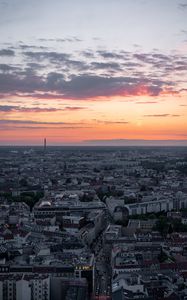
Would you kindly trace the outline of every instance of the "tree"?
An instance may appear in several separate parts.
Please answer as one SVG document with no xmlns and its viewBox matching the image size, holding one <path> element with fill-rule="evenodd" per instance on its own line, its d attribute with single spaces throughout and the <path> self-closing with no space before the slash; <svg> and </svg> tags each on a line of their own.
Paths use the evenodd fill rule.
<svg viewBox="0 0 187 300">
<path fill-rule="evenodd" d="M 155 230 L 159 231 L 163 236 L 167 235 L 170 223 L 169 225 L 167 218 L 163 216 L 161 216 L 158 220 L 153 228 Z"/>
</svg>

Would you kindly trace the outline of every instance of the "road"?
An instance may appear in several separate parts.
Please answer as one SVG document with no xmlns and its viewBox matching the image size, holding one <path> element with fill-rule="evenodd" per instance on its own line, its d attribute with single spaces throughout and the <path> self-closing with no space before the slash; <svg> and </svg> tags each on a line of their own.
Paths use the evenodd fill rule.
<svg viewBox="0 0 187 300">
<path fill-rule="evenodd" d="M 93 244 L 93 248 L 95 255 L 95 298 L 93 298 L 98 300 L 102 299 L 111 299 L 111 269 L 110 265 L 109 260 L 110 259 L 107 253 L 106 247 L 103 240 L 103 232 L 102 232 L 97 239 L 94 245 Z M 106 229 L 109 223 L 109 222 L 108 218 L 107 217 L 106 227 Z"/>
</svg>

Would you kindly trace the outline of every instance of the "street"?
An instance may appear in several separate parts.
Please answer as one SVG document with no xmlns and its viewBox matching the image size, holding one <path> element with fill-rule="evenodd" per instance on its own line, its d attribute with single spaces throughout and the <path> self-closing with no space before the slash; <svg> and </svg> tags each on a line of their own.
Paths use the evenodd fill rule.
<svg viewBox="0 0 187 300">
<path fill-rule="evenodd" d="M 95 259 L 95 298 L 93 299 L 111 299 L 111 268 L 109 262 L 110 256 L 109 258 L 108 254 L 106 250 L 106 247 L 103 241 L 103 232 L 102 232 L 97 239 L 94 245 Z M 107 227 L 109 223 L 107 219 L 107 224 L 106 228 Z"/>
</svg>

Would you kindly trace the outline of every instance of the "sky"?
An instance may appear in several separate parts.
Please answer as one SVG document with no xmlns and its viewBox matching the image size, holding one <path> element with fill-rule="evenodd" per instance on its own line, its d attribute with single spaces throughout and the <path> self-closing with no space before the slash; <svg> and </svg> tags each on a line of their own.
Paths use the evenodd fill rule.
<svg viewBox="0 0 187 300">
<path fill-rule="evenodd" d="M 0 145 L 42 145 L 45 137 L 50 145 L 187 145 L 187 0 L 52 0 L 0 0 Z"/>
</svg>

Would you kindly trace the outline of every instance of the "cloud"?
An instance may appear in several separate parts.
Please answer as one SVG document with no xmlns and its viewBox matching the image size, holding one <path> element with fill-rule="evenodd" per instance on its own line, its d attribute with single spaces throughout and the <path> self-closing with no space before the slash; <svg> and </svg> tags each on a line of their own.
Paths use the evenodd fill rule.
<svg viewBox="0 0 187 300">
<path fill-rule="evenodd" d="M 36 52 L 30 51 L 25 51 L 27 52 L 23 52 L 24 56 L 25 56 L 33 61 L 34 64 L 35 60 L 40 68 L 41 65 L 37 63 L 40 62 L 42 62 L 48 59 L 49 63 L 54 64 L 58 67 L 62 67 L 65 69 L 66 67 L 66 73 L 68 70 L 72 70 L 74 69 L 79 71 L 83 71 L 88 69 L 88 66 L 86 62 L 78 60 L 72 59 L 71 58 L 72 55 L 67 53 L 52 52 L 42 51 L 34 51 Z"/>
<path fill-rule="evenodd" d="M 83 107 L 73 106 L 65 106 L 67 107 L 63 108 L 63 110 L 70 111 L 75 111 L 80 110 L 87 109 L 87 107 Z"/>
<path fill-rule="evenodd" d="M 17 68 L 17 67 L 6 64 L 0 64 L 0 71 L 2 72 L 6 72 L 13 71 L 17 70 L 17 71 L 21 69 L 19 68 Z"/>
<path fill-rule="evenodd" d="M 80 39 L 77 37 L 70 37 L 66 38 L 42 38 L 38 39 L 38 41 L 43 42 L 71 42 L 69 43 L 76 42 L 82 42 L 82 39 Z"/>
<path fill-rule="evenodd" d="M 128 52 L 123 52 L 119 53 L 106 51 L 102 50 L 98 50 L 100 51 L 97 51 L 97 54 L 101 56 L 102 58 L 107 59 L 123 59 L 130 53 Z"/>
<path fill-rule="evenodd" d="M 42 93 L 44 92 L 37 93 L 33 92 L 29 94 L 30 93 L 25 93 L 20 91 L 20 92 L 15 94 L 15 96 L 22 98 L 33 98 L 37 99 L 54 100 L 63 100 L 63 96 L 62 94 L 52 93 L 54 92 L 50 93 Z M 0 97 L 1 99 L 1 94 Z M 2 98 L 4 97 L 3 95 Z"/>
<path fill-rule="evenodd" d="M 23 51 L 21 55 L 19 65 L 13 64 L 0 64 L 0 94 L 5 96 L 31 97 L 39 99 L 87 99 L 98 100 L 102 97 L 123 96 L 121 97 L 146 95 L 149 96 L 156 96 L 170 94 L 178 94 L 186 91 L 183 87 L 180 75 L 184 76 L 184 72 L 187 67 L 187 57 L 175 54 L 167 55 L 155 51 L 148 53 L 138 53 L 134 52 L 98 50 L 94 52 L 90 49 L 80 52 L 69 53 L 52 51 L 45 49 L 41 51 Z M 172 81 L 170 76 L 171 72 L 176 79 Z M 20 48 L 18 48 L 18 53 L 20 56 Z"/>
<path fill-rule="evenodd" d="M 10 113 L 13 112 L 28 112 L 35 113 L 48 112 L 65 111 L 76 111 L 80 110 L 87 109 L 87 107 L 73 106 L 67 106 L 62 108 L 46 107 L 37 107 L 39 106 L 31 107 L 27 107 L 11 105 L 0 105 L 0 112 Z"/>
<path fill-rule="evenodd" d="M 138 102 L 134 102 L 137 104 L 155 104 L 159 102 L 156 101 L 142 101 Z"/>
<path fill-rule="evenodd" d="M 146 94 L 152 96 L 159 95 L 162 90 L 162 82 L 156 82 L 153 84 L 147 79 L 139 79 L 131 77 L 107 77 L 87 75 L 73 76 L 71 80 L 66 81 L 60 76 L 54 76 L 56 77 L 50 76 L 50 82 L 48 82 L 47 86 L 56 90 L 57 93 L 63 93 L 64 98 L 81 99 L 99 97 L 121 96 L 142 95 Z M 51 82 L 54 84 L 52 88 Z"/>
<path fill-rule="evenodd" d="M 27 51 L 22 53 L 28 58 L 39 61 L 46 59 L 47 59 L 53 62 L 61 62 L 65 61 L 70 58 L 70 54 L 65 53 L 51 52 L 41 51 L 35 52 L 31 51 Z"/>
<path fill-rule="evenodd" d="M 12 50 L 10 49 L 1 49 L 0 52 L 0 56 L 14 56 L 15 54 L 16 53 Z"/>
<path fill-rule="evenodd" d="M 16 110 L 14 109 L 18 107 L 15 106 L 7 105 L 0 105 L 0 112 L 10 112 Z"/>
<path fill-rule="evenodd" d="M 168 114 L 155 114 L 151 115 L 144 115 L 144 117 L 167 117 L 171 115 Z"/>
<path fill-rule="evenodd" d="M 123 124 L 128 124 L 131 122 L 125 121 L 115 121 L 101 120 L 94 119 L 93 121 L 96 121 L 97 123 L 108 124 L 106 125 L 114 124 L 118 124 L 125 125 Z"/>
<path fill-rule="evenodd" d="M 22 126 L 16 126 L 12 127 L 8 126 L 1 126 L 0 131 L 9 131 L 11 128 L 11 131 L 26 130 L 41 130 L 41 128 L 43 133 L 43 130 L 50 130 L 48 129 L 56 130 L 54 129 L 60 130 L 58 129 L 67 130 L 73 130 L 71 129 L 75 130 L 80 129 L 91 128 L 91 126 L 60 126 L 56 127 L 58 126 L 45 126 L 47 125 L 43 126 L 24 126 L 20 125 Z"/>
<path fill-rule="evenodd" d="M 22 77 L 18 75 L 14 74 L 0 74 L 0 93 L 6 93 L 13 94 L 13 96 L 16 92 L 31 93 L 37 90 L 44 90 L 45 88 L 45 82 L 44 82 L 42 77 L 36 76 L 30 75 L 32 76 L 27 75 L 29 76 Z"/>
<path fill-rule="evenodd" d="M 154 114 L 152 115 L 144 115 L 144 117 L 162 117 L 160 118 L 165 117 L 179 117 L 182 115 L 174 114 Z"/>
<path fill-rule="evenodd" d="M 0 122 L 0 124 L 5 125 L 11 124 L 11 125 L 15 124 L 14 125 L 24 124 L 29 125 L 41 124 L 39 125 L 72 125 L 70 126 L 75 125 L 75 126 L 83 124 L 84 123 L 76 122 L 78 123 L 74 122 L 53 122 L 37 121 L 32 120 L 10 119 L 1 119 Z"/>
<path fill-rule="evenodd" d="M 19 46 L 20 49 L 25 50 L 32 49 L 35 50 L 33 49 L 40 50 L 48 50 L 48 47 L 43 46 L 29 45 L 23 43 L 22 42 Z"/>
<path fill-rule="evenodd" d="M 163 61 L 171 61 L 171 57 L 167 55 L 160 53 L 154 53 L 153 52 L 152 57 Z"/>
<path fill-rule="evenodd" d="M 187 3 L 180 3 L 179 6 L 180 9 L 187 9 Z"/>
<path fill-rule="evenodd" d="M 47 98 L 48 97 L 55 98 L 53 94 L 57 94 L 57 97 L 67 99 L 82 99 L 100 97 L 123 96 L 138 96 L 142 95 L 157 96 L 163 92 L 172 92 L 172 90 L 165 90 L 164 86 L 168 84 L 159 80 L 153 80 L 145 78 L 127 77 L 108 77 L 92 75 L 88 75 L 72 76 L 71 80 L 65 80 L 64 75 L 60 73 L 51 72 L 46 77 L 38 76 L 31 73 L 24 76 L 25 77 L 11 74 L 0 74 L 0 93 L 6 93 L 14 95 L 17 93 L 30 93 L 30 96 L 39 98 L 43 92 Z"/>
<path fill-rule="evenodd" d="M 81 51 L 80 54 L 85 57 L 88 58 L 95 58 L 95 53 L 92 52 L 94 51 L 88 50 L 84 50 L 86 51 Z"/>
<path fill-rule="evenodd" d="M 128 124 L 131 122 L 125 121 L 103 121 L 103 123 L 108 124 L 120 124 L 125 125 L 123 124 Z"/>
<path fill-rule="evenodd" d="M 85 62 L 74 60 L 66 60 L 66 67 L 68 67 L 68 68 L 80 71 L 84 71 L 88 69 L 89 67 L 87 63 Z"/>
<path fill-rule="evenodd" d="M 61 125 L 65 123 L 63 122 L 46 122 L 40 121 L 24 120 L 8 119 L 2 119 L 4 120 L 0 120 L 0 124 L 45 124 L 43 125 L 48 124 L 54 124 Z"/>
<path fill-rule="evenodd" d="M 181 33 L 187 35 L 187 30 L 183 29 L 182 28 Z"/>
<path fill-rule="evenodd" d="M 41 112 L 53 112 L 61 110 L 62 109 L 54 108 L 49 108 L 33 107 L 24 107 L 20 106 L 6 105 L 0 105 L 0 112 L 33 112 L 31 113 L 36 112 L 34 113 Z"/>
<path fill-rule="evenodd" d="M 154 63 L 154 60 L 152 56 L 151 55 L 142 53 L 143 54 L 134 54 L 134 58 L 135 58 L 140 61 L 145 63 L 152 64 Z"/>
<path fill-rule="evenodd" d="M 37 121 L 31 120 L 11 119 L 2 119 L 4 120 L 0 120 L 0 131 L 7 131 L 32 130 L 46 130 L 50 129 L 54 131 L 55 130 L 60 130 L 58 129 L 67 130 L 75 130 L 88 128 L 92 128 L 93 127 L 83 122 L 53 122 Z"/>
<path fill-rule="evenodd" d="M 30 62 L 31 63 L 27 63 L 27 67 L 31 69 L 38 70 L 36 71 L 43 69 L 47 67 L 44 65 L 42 65 L 38 63 Z"/>
<path fill-rule="evenodd" d="M 104 63 L 100 62 L 94 62 L 91 64 L 91 68 L 95 70 L 102 70 L 104 69 L 116 71 L 121 71 L 122 69 L 119 63 L 111 62 Z"/>
</svg>

